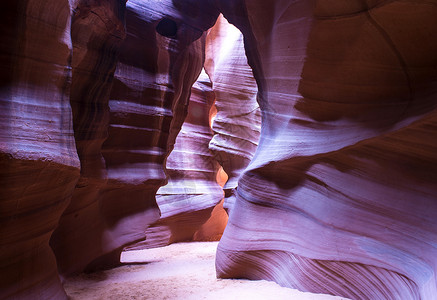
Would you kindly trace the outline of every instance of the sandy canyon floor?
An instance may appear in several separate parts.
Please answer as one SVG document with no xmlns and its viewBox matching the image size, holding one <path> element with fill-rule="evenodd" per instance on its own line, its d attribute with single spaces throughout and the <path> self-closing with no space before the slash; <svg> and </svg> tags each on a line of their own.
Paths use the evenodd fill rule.
<svg viewBox="0 0 437 300">
<path fill-rule="evenodd" d="M 123 265 L 114 269 L 81 275 L 67 279 L 64 286 L 70 299 L 115 299 L 185 299 L 200 300 L 198 299 L 276 299 L 316 300 L 327 299 L 345 299 L 338 297 L 317 294 L 303 293 L 292 289 L 281 287 L 273 282 L 261 281 L 216 279 L 214 260 L 218 242 L 197 242 L 195 243 L 180 243 L 161 248 L 124 252 L 121 258 Z"/>
</svg>

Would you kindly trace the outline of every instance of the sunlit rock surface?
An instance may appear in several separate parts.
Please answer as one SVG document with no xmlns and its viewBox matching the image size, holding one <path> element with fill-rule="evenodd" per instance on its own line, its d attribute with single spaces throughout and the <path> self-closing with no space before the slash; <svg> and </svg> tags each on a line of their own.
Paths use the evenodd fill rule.
<svg viewBox="0 0 437 300">
<path fill-rule="evenodd" d="M 249 62 L 259 85 L 260 106 L 263 110 L 262 131 L 257 153 L 239 182 L 236 202 L 218 250 L 216 263 L 218 276 L 273 280 L 283 285 L 306 291 L 339 295 L 357 299 L 433 299 L 437 297 L 436 285 L 437 255 L 437 163 L 437 39 L 437 4 L 433 1 L 284 1 L 268 2 L 260 1 L 218 1 L 224 16 L 244 33 Z"/>
<path fill-rule="evenodd" d="M 220 11 L 243 32 L 248 61 L 257 83 L 259 104 L 262 110 L 262 131 L 256 154 L 241 177 L 251 155 L 243 155 L 243 148 L 255 145 L 251 130 L 237 137 L 248 143 L 242 148 L 223 119 L 228 118 L 241 129 L 246 123 L 228 111 L 226 117 L 219 116 L 229 106 L 252 114 L 254 106 L 230 104 L 231 98 L 254 99 L 256 90 L 248 68 L 230 68 L 244 59 L 240 46 L 221 59 L 218 53 L 206 64 L 217 98 L 216 137 L 211 145 L 219 147 L 217 157 L 230 158 L 230 189 L 235 186 L 235 179 L 240 178 L 229 224 L 218 248 L 216 265 L 219 276 L 270 280 L 305 291 L 334 294 L 355 299 L 437 299 L 436 275 L 437 265 L 437 110 L 437 6 L 435 1 L 284 0 L 272 1 L 179 0 L 129 1 L 125 12 L 123 1 L 18 0 L 6 2 L 1 9 L 0 77 L 0 176 L 1 180 L 0 221 L 0 298 L 37 299 L 62 299 L 66 297 L 57 274 L 56 261 L 49 244 L 56 253 L 61 275 L 110 266 L 117 262 L 122 247 L 146 238 L 146 228 L 160 217 L 154 194 L 166 181 L 164 166 L 187 113 L 189 93 L 203 65 L 207 29 L 212 27 Z M 170 210 L 162 209 L 164 218 Z"/>
<path fill-rule="evenodd" d="M 250 67 L 248 66 L 243 43 L 243 37 L 240 31 L 220 16 L 215 25 L 208 33 L 206 44 L 206 58 L 205 67 L 213 83 L 213 88 L 216 98 L 215 105 L 217 112 L 213 121 L 213 129 L 215 133 L 209 147 L 229 177 L 224 187 L 226 196 L 224 206 L 228 209 L 232 206 L 235 199 L 233 191 L 237 186 L 238 179 L 253 157 L 258 143 L 261 126 L 261 113 L 256 99 L 257 93 L 257 86 Z"/>
<path fill-rule="evenodd" d="M 210 125 L 209 114 L 214 101 L 214 95 L 208 76 L 203 72 L 192 87 L 187 116 L 178 136 L 173 150 L 166 161 L 166 172 L 168 176 L 168 184 L 158 190 L 156 198 L 161 214 L 160 220 L 149 227 L 146 231 L 146 240 L 128 248 L 132 249 L 150 248 L 169 245 L 174 242 L 192 240 L 197 230 L 210 218 L 212 210 L 223 198 L 223 191 L 217 180 L 217 173 L 220 166 L 209 149 L 208 145 L 213 135 Z"/>
<path fill-rule="evenodd" d="M 75 132 L 82 169 L 82 176 L 76 188 L 72 204 L 63 216 L 62 223 L 51 242 L 57 253 L 60 272 L 66 274 L 116 265 L 119 261 L 119 254 L 125 245 L 144 239 L 147 226 L 156 221 L 160 215 L 155 198 L 156 190 L 165 183 L 164 162 L 171 149 L 177 134 L 184 120 L 191 86 L 199 75 L 204 59 L 204 47 L 203 28 L 199 26 L 170 1 L 117 1 L 111 6 L 105 2 L 84 3 L 83 8 L 79 6 L 73 29 L 73 39 L 77 28 L 81 33 L 78 37 L 73 57 L 73 84 L 78 86 L 72 96 L 72 104 L 77 112 L 75 120 Z"/>
<path fill-rule="evenodd" d="M 0 298 L 27 299 L 65 299 L 66 297 L 57 274 L 55 258 L 49 244 L 49 239 L 70 199 L 75 185 L 79 177 L 79 163 L 74 140 L 69 96 L 71 76 L 70 63 L 72 46 L 70 35 L 71 10 L 69 1 L 29 1 L 8 1 L 3 3 L 1 11 L 0 76 L 0 211 Z"/>
</svg>

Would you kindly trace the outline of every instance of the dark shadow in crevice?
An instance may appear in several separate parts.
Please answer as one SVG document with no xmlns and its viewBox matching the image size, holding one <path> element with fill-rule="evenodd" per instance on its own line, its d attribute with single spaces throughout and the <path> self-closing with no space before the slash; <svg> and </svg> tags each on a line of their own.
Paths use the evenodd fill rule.
<svg viewBox="0 0 437 300">
<path fill-rule="evenodd" d="M 156 27 L 156 31 L 161 35 L 165 37 L 172 38 L 174 38 L 173 39 L 177 37 L 177 33 L 178 27 L 175 21 L 172 20 L 167 18 L 163 18 L 157 25 Z"/>
</svg>

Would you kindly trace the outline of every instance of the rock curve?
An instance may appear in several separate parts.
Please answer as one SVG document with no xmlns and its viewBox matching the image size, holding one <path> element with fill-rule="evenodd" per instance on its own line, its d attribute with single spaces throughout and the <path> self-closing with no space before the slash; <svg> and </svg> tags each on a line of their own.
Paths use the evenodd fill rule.
<svg viewBox="0 0 437 300">
<path fill-rule="evenodd" d="M 51 238 L 50 244 L 56 255 L 59 273 L 63 276 L 82 271 L 93 259 L 101 254 L 100 244 L 95 242 L 102 234 L 104 225 L 99 223 L 100 211 L 99 194 L 107 182 L 107 172 L 105 162 L 102 155 L 102 145 L 108 136 L 109 110 L 108 102 L 120 46 L 125 37 L 124 19 L 125 9 L 125 1 L 99 1 L 83 0 L 78 2 L 73 14 L 71 34 L 73 47 L 72 68 L 72 81 L 70 95 L 70 99 L 73 115 L 73 126 L 77 151 L 81 166 L 81 175 L 72 196 L 72 200 L 60 219 L 59 224 Z"/>
<path fill-rule="evenodd" d="M 212 210 L 223 198 L 223 191 L 217 180 L 217 173 L 220 166 L 209 150 L 208 145 L 213 135 L 210 125 L 209 113 L 214 102 L 214 95 L 209 78 L 203 71 L 191 89 L 191 94 L 188 106 L 188 114 L 176 139 L 174 148 L 166 160 L 166 172 L 168 176 L 168 183 L 157 191 L 156 200 L 161 213 L 161 218 L 145 230 L 146 239 L 126 249 L 133 250 L 166 246 L 172 243 L 184 241 L 192 241 L 197 234 L 196 233 L 211 216 Z M 222 233 L 217 231 L 217 235 Z"/>
<path fill-rule="evenodd" d="M 259 1 L 229 3 L 221 0 L 221 12 L 244 33 L 248 59 L 258 83 L 260 105 L 263 115 L 262 131 L 257 153 L 239 182 L 236 202 L 218 250 L 216 264 L 218 277 L 240 277 L 268 279 L 306 291 L 328 293 L 357 299 L 431 299 L 437 296 L 436 272 L 437 268 L 435 240 L 437 232 L 436 213 L 437 180 L 435 176 L 437 163 L 435 133 L 437 121 L 436 105 L 437 79 L 436 40 L 429 38 L 437 32 L 437 6 L 431 2 L 409 1 L 278 1 L 272 4 Z"/>
<path fill-rule="evenodd" d="M 71 6 L 72 1 L 28 1 L 8 1 L 2 6 L 1 27 L 2 42 L 0 46 L 0 73 L 2 88 L 0 92 L 0 179 L 1 183 L 0 206 L 0 298 L 35 299 L 36 295 L 42 299 L 66 299 L 66 295 L 62 288 L 57 272 L 55 257 L 49 245 L 49 239 L 62 213 L 69 203 L 73 189 L 79 177 L 79 161 L 75 147 L 69 98 L 71 71 L 70 65 L 72 45 L 70 35 Z"/>
<path fill-rule="evenodd" d="M 206 55 L 205 68 L 212 81 L 214 93 L 216 98 L 215 105 L 217 112 L 213 120 L 212 127 L 215 133 L 209 147 L 228 176 L 228 180 L 224 187 L 226 198 L 223 206 L 229 211 L 235 201 L 234 190 L 237 186 L 238 179 L 253 157 L 257 148 L 261 127 L 261 114 L 257 100 L 257 86 L 250 67 L 248 66 L 243 43 L 243 36 L 239 30 L 231 24 L 221 15 L 214 26 L 208 32 L 206 44 Z"/>
</svg>

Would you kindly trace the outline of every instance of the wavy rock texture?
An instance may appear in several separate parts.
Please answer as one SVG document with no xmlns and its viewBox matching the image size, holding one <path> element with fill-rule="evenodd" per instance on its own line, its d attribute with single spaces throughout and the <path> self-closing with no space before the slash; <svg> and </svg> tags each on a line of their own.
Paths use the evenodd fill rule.
<svg viewBox="0 0 437 300">
<path fill-rule="evenodd" d="M 55 258 L 49 244 L 49 239 L 70 199 L 75 185 L 79 177 L 79 163 L 73 134 L 71 110 L 69 103 L 69 89 L 71 78 L 70 63 L 72 46 L 70 36 L 71 9 L 69 1 L 29 1 L 9 1 L 2 4 L 0 56 L 0 115 L 0 176 L 1 180 L 0 211 L 0 298 L 25 299 L 65 299 L 66 297 L 57 274 Z"/>
<path fill-rule="evenodd" d="M 215 133 L 209 147 L 227 174 L 229 178 L 224 187 L 226 197 L 224 207 L 229 210 L 232 206 L 235 199 L 232 192 L 237 186 L 238 179 L 253 157 L 258 143 L 261 127 L 261 115 L 257 100 L 257 86 L 250 67 L 248 66 L 243 43 L 243 36 L 237 28 L 227 22 L 224 17 L 220 16 L 215 25 L 208 33 L 206 45 L 206 58 L 205 67 L 213 83 L 213 89 L 216 96 L 215 106 L 217 111 L 212 127 Z"/>
<path fill-rule="evenodd" d="M 90 62 L 83 61 L 88 68 L 85 72 L 91 72 L 90 78 L 79 75 L 77 98 L 81 101 L 76 126 L 76 137 L 80 140 L 79 144 L 83 167 L 82 178 L 75 192 L 75 202 L 65 214 L 63 227 L 59 229 L 58 240 L 53 242 L 59 252 L 61 273 L 67 274 L 84 270 L 93 270 L 118 264 L 120 252 L 126 245 L 144 239 L 147 226 L 155 222 L 160 216 L 154 193 L 165 183 L 164 162 L 173 146 L 177 134 L 186 115 L 190 90 L 201 70 L 204 58 L 204 47 L 203 28 L 196 27 L 195 20 L 191 20 L 171 1 L 128 1 L 126 8 L 126 37 L 117 49 L 123 34 L 121 3 L 108 7 L 106 2 L 97 2 L 98 10 L 92 8 L 88 20 L 83 20 L 82 11 L 78 17 L 78 30 L 89 22 L 96 24 L 95 34 L 100 38 L 91 38 L 89 43 L 84 36 L 79 36 L 78 49 L 81 43 L 86 44 Z M 118 56 L 115 72 L 112 81 L 111 76 L 117 52 Z M 78 50 L 80 58 L 87 59 L 82 52 Z M 77 71 L 81 73 L 79 61 Z M 94 20 L 97 13 L 99 20 Z"/>
<path fill-rule="evenodd" d="M 161 214 L 160 220 L 149 227 L 146 231 L 146 240 L 128 248 L 129 250 L 165 246 L 175 242 L 193 240 L 194 235 L 210 217 L 213 209 L 223 198 L 223 191 L 217 180 L 217 173 L 220 167 L 207 146 L 214 135 L 210 127 L 209 113 L 214 102 L 214 94 L 212 90 L 211 83 L 206 73 L 202 72 L 198 80 L 192 87 L 187 117 L 176 140 L 174 148 L 166 162 L 166 172 L 168 176 L 168 184 L 158 190 L 156 198 Z M 217 232 L 217 236 L 223 232 Z"/>
<path fill-rule="evenodd" d="M 72 81 L 70 98 L 73 114 L 73 124 L 77 151 L 81 165 L 81 176 L 77 184 L 70 204 L 64 213 L 56 230 L 51 239 L 50 244 L 54 251 L 57 258 L 59 272 L 63 275 L 83 270 L 92 260 L 102 254 L 104 245 L 101 240 L 108 226 L 102 214 L 101 208 L 104 200 L 100 198 L 100 192 L 106 184 L 107 176 L 105 161 L 101 153 L 102 145 L 108 136 L 109 114 L 109 108 L 108 104 L 119 48 L 125 37 L 124 19 L 125 9 L 125 0 L 116 0 L 108 1 L 83 0 L 78 3 L 72 21 L 71 33 L 73 46 L 72 73 Z"/>
<path fill-rule="evenodd" d="M 437 39 L 437 5 L 435 1 L 288 1 L 266 2 L 260 1 L 219 2 L 224 15 L 244 33 L 249 63 L 252 67 L 259 86 L 259 99 L 263 114 L 262 131 L 257 153 L 239 182 L 237 199 L 218 249 L 216 264 L 219 277 L 241 277 L 273 280 L 283 285 L 317 293 L 328 293 L 358 299 L 433 299 L 437 297 L 436 283 L 437 257 L 437 140 L 435 136 L 437 128 Z"/>
</svg>

